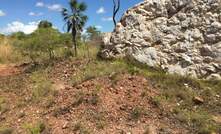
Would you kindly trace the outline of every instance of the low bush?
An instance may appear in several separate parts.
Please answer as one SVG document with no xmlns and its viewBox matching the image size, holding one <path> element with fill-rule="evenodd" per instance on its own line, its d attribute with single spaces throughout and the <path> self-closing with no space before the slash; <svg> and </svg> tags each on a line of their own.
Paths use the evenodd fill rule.
<svg viewBox="0 0 221 134">
<path fill-rule="evenodd" d="M 43 100 L 48 98 L 50 98 L 50 96 L 52 96 L 56 95 L 56 91 L 53 89 L 52 82 L 51 82 L 46 74 L 47 73 L 41 72 L 35 72 L 31 75 L 32 85 L 32 100 L 36 102 L 38 102 L 43 99 Z"/>
</svg>

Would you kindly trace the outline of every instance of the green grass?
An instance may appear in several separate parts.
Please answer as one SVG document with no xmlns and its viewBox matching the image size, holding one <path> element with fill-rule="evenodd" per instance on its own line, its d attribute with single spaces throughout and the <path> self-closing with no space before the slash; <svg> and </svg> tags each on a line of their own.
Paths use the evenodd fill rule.
<svg viewBox="0 0 221 134">
<path fill-rule="evenodd" d="M 144 111 L 143 107 L 134 107 L 131 112 L 130 114 L 130 118 L 129 116 L 130 120 L 136 121 L 140 119 L 145 113 L 145 109 Z"/>
<path fill-rule="evenodd" d="M 119 74 L 128 73 L 132 75 L 139 75 L 148 79 L 150 83 L 160 94 L 151 98 L 154 105 L 161 109 L 166 109 L 169 105 L 169 109 L 173 109 L 173 112 L 168 111 L 173 117 L 182 123 L 189 126 L 193 132 L 204 134 L 214 132 L 220 132 L 221 129 L 218 124 L 212 121 L 211 116 L 221 112 L 221 97 L 216 97 L 221 95 L 221 81 L 208 81 L 175 75 L 166 74 L 166 73 L 159 69 L 154 69 L 142 64 L 138 63 L 130 58 L 107 61 L 101 60 L 96 57 L 98 49 L 97 47 L 89 46 L 88 50 L 86 46 L 79 46 L 79 56 L 68 59 L 73 61 L 78 60 L 86 61 L 82 65 L 78 67 L 75 73 L 71 78 L 70 85 L 76 86 L 88 80 L 96 78 L 106 77 L 110 79 L 114 87 L 120 78 L 119 79 Z M 35 68 L 39 68 L 31 71 L 30 83 L 32 88 L 31 92 L 33 101 L 39 102 L 44 101 L 46 107 L 51 107 L 54 102 L 53 100 L 56 93 L 52 87 L 52 83 L 48 77 L 48 73 L 53 66 L 53 64 L 46 66 L 40 65 Z M 97 85 L 96 89 L 91 94 L 87 94 L 80 90 L 73 98 L 73 106 L 78 106 L 84 103 L 97 106 L 102 101 L 99 97 L 99 91 L 101 90 L 101 86 Z M 25 76 L 19 76 L 15 77 L 1 78 L 0 85 L 3 91 L 21 92 L 27 89 L 24 86 L 27 81 L 21 78 Z M 131 112 L 130 117 L 134 120 L 138 120 L 143 115 L 143 110 L 139 108 L 134 108 Z M 204 101 L 204 103 L 200 105 L 196 105 L 193 101 L 194 96 L 200 96 Z M 104 128 L 105 124 L 104 120 L 97 120 L 97 128 Z M 82 124 L 77 123 L 75 128 L 79 131 L 82 131 Z M 144 98 L 147 94 L 145 89 L 141 95 Z M 61 54 L 59 55 L 65 55 L 64 50 L 59 50 Z M 86 103 L 85 101 L 87 96 L 88 98 Z M 46 71 L 41 71 L 46 69 Z"/>
<path fill-rule="evenodd" d="M 108 124 L 108 120 L 104 117 L 108 114 L 104 111 L 102 110 L 87 109 L 86 111 L 85 109 L 86 120 L 88 120 L 95 124 L 96 128 L 100 129 L 104 129 Z"/>
<path fill-rule="evenodd" d="M 8 111 L 9 110 L 9 106 L 4 98 L 0 97 L 0 113 L 2 114 Z"/>
<path fill-rule="evenodd" d="M 12 134 L 13 133 L 13 129 L 9 127 L 0 127 L 0 134 Z"/>
<path fill-rule="evenodd" d="M 37 102 L 39 102 L 43 100 L 47 101 L 47 102 L 49 106 L 51 101 L 52 102 L 53 96 L 57 95 L 56 94 L 56 91 L 53 89 L 52 82 L 48 77 L 46 72 L 36 71 L 38 72 L 33 72 L 31 76 L 30 77 L 30 78 L 32 82 L 32 101 Z"/>
<path fill-rule="evenodd" d="M 79 134 L 90 134 L 90 130 L 83 125 L 82 123 L 78 122 L 74 124 L 73 123 L 72 130 L 74 132 L 79 132 Z"/>
<path fill-rule="evenodd" d="M 109 61 L 105 61 L 99 60 L 94 58 L 79 71 L 76 75 L 72 77 L 72 84 L 77 85 L 85 81 L 95 78 L 108 76 L 114 85 L 117 83 L 119 74 L 124 73 L 128 73 L 132 75 L 140 75 L 146 77 L 151 82 L 153 86 L 160 91 L 160 95 L 153 97 L 152 101 L 154 105 L 161 109 L 166 109 L 168 105 L 173 109 L 179 108 L 181 112 L 177 113 L 175 118 L 183 123 L 191 126 L 194 132 L 199 133 L 205 133 L 206 131 L 215 132 L 219 130 L 216 123 L 211 123 L 211 117 L 212 115 L 221 111 L 221 98 L 216 97 L 217 95 L 221 96 L 221 81 L 210 81 L 200 80 L 192 78 L 175 75 L 168 74 L 159 69 L 154 69 L 146 66 L 128 58 Z M 139 109 L 134 109 L 131 114 L 131 116 L 134 120 L 139 119 L 142 113 Z M 201 97 L 204 101 L 203 104 L 198 106 L 193 102 L 193 98 L 197 96 Z M 145 98 L 145 92 L 141 95 Z M 173 114 L 172 112 L 168 114 Z"/>
<path fill-rule="evenodd" d="M 26 129 L 29 134 L 41 134 L 46 128 L 45 124 L 41 122 L 37 122 L 37 123 L 33 125 L 34 124 L 31 124 L 27 123 L 23 125 L 23 128 Z"/>
<path fill-rule="evenodd" d="M 95 60 L 93 61 L 92 61 L 87 64 L 79 71 L 72 77 L 72 85 L 77 85 L 83 82 L 91 79 L 100 77 L 107 76 L 113 73 L 113 72 L 116 73 L 125 72 L 127 69 L 127 64 L 121 61 L 112 61 L 114 62 L 108 61 L 103 61 Z"/>
</svg>

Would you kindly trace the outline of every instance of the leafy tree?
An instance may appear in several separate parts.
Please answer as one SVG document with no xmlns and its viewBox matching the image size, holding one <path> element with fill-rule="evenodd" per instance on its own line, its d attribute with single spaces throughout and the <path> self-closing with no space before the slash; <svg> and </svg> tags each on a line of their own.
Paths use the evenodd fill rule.
<svg viewBox="0 0 221 134">
<path fill-rule="evenodd" d="M 114 7 L 113 8 L 113 21 L 116 28 L 116 16 L 120 8 L 120 0 L 113 0 Z"/>
<path fill-rule="evenodd" d="M 89 40 L 95 40 L 100 37 L 101 33 L 95 26 L 89 26 L 86 30 L 86 32 L 88 36 Z"/>
<path fill-rule="evenodd" d="M 0 34 L 0 38 L 4 38 L 6 36 L 4 34 Z"/>
<path fill-rule="evenodd" d="M 64 58 L 65 57 L 67 58 L 71 56 L 72 58 L 74 56 L 72 51 L 73 50 L 68 48 L 71 48 L 72 43 L 71 39 L 72 41 L 72 37 L 70 33 L 63 33 L 63 35 L 62 33 L 60 37 L 60 41 L 64 46 L 64 50 L 63 48 L 64 52 L 63 50 L 64 54 Z"/>
<path fill-rule="evenodd" d="M 22 51 L 25 56 L 29 56 L 32 61 L 35 62 L 36 62 L 37 59 L 40 58 L 46 54 L 51 59 L 53 59 L 55 56 L 54 52 L 57 47 L 58 49 L 60 38 L 60 33 L 56 30 L 52 28 L 40 28 L 35 31 L 35 32 L 31 34 L 21 43 L 21 47 Z"/>
<path fill-rule="evenodd" d="M 24 39 L 26 36 L 24 32 L 14 32 L 16 33 L 12 33 L 11 36 L 13 38 L 15 38 L 19 40 Z"/>
<path fill-rule="evenodd" d="M 38 28 L 51 28 L 52 27 L 52 23 L 46 20 L 44 20 L 40 21 L 40 23 L 38 24 Z"/>
<path fill-rule="evenodd" d="M 74 45 L 75 55 L 76 57 L 77 55 L 77 34 L 82 32 L 83 31 L 83 27 L 85 24 L 88 18 L 84 13 L 86 11 L 87 7 L 85 3 L 84 2 L 80 3 L 76 0 L 70 0 L 69 4 L 70 8 L 71 9 L 63 8 L 62 13 L 63 18 L 67 27 L 67 32 L 71 32 L 72 36 L 72 40 Z"/>
</svg>

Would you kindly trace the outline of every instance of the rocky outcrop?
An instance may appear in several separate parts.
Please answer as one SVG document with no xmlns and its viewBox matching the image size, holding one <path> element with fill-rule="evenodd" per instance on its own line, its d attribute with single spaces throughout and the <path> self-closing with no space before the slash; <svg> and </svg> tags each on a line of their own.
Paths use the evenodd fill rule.
<svg viewBox="0 0 221 134">
<path fill-rule="evenodd" d="M 170 73 L 177 73 L 183 75 L 188 75 L 200 78 L 221 79 L 221 0 L 145 0 L 141 3 L 128 10 L 123 16 L 110 36 L 110 38 L 106 40 L 102 50 L 101 51 L 100 56 L 104 58 L 115 58 L 127 56 L 131 56 L 137 60 L 150 66 L 156 67 L 160 67 Z"/>
</svg>

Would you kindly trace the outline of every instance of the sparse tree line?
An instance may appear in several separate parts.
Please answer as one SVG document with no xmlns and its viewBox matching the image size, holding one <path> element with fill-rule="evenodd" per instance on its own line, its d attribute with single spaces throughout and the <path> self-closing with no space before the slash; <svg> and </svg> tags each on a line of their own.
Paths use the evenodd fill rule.
<svg viewBox="0 0 221 134">
<path fill-rule="evenodd" d="M 15 39 L 14 43 L 13 43 L 16 48 L 22 52 L 22 55 L 28 57 L 31 61 L 36 62 L 39 57 L 44 57 L 50 59 L 55 59 L 57 54 L 62 52 L 65 57 L 74 56 L 78 56 L 78 46 L 84 44 L 97 45 L 101 43 L 101 32 L 94 26 L 90 26 L 85 29 L 86 33 L 82 34 L 85 25 L 88 19 L 87 15 L 84 14 L 88 6 L 84 2 L 80 2 L 77 0 L 69 0 L 69 8 L 63 8 L 62 12 L 61 12 L 63 19 L 65 23 L 64 28 L 67 33 L 62 33 L 52 27 L 54 25 L 46 20 L 42 20 L 39 24 L 37 30 L 32 33 L 27 35 L 22 32 L 17 32 L 10 35 L 8 37 Z M 120 0 L 113 0 L 113 22 L 116 27 L 116 15 L 120 8 Z M 1 39 L 5 35 L 0 35 Z"/>
</svg>

